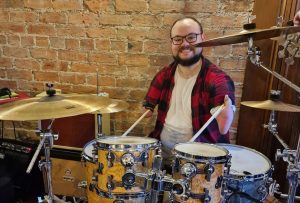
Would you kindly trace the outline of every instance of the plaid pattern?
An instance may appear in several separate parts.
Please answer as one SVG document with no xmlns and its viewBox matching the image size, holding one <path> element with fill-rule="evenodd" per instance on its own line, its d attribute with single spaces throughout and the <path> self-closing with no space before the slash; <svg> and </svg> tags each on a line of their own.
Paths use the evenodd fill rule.
<svg viewBox="0 0 300 203">
<path fill-rule="evenodd" d="M 211 116 L 210 109 L 219 105 L 223 104 L 226 93 L 232 101 L 233 105 L 235 104 L 234 88 L 234 84 L 230 77 L 227 75 L 215 65 L 205 58 L 202 58 L 202 66 L 192 91 L 191 105 L 192 111 L 192 117 L 193 133 L 196 134 L 199 130 Z M 144 101 L 143 106 L 153 111 L 157 104 L 158 106 L 158 115 L 154 131 L 149 136 L 160 140 L 160 135 L 163 127 L 170 103 L 171 96 L 174 85 L 174 77 L 177 63 L 173 62 L 173 63 L 165 67 L 157 73 L 155 77 L 152 81 Z M 215 118 L 196 140 L 196 142 L 217 143 L 229 143 L 229 133 L 222 135 L 219 131 L 217 122 Z"/>
</svg>

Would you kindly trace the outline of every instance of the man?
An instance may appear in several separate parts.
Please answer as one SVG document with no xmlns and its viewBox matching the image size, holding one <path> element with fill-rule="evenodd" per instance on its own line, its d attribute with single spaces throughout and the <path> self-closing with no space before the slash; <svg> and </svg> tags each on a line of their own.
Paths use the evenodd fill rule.
<svg viewBox="0 0 300 203">
<path fill-rule="evenodd" d="M 234 113 L 232 104 L 235 100 L 234 93 L 234 83 L 230 78 L 216 66 L 202 56 L 202 48 L 193 46 L 205 40 L 201 24 L 194 18 L 190 17 L 186 17 L 175 22 L 171 28 L 170 36 L 171 40 L 171 48 L 174 59 L 173 63 L 169 64 L 157 73 L 150 86 L 143 105 L 145 109 L 149 109 L 152 111 L 146 116 L 151 116 L 154 109 L 158 104 L 158 114 L 155 129 L 149 136 L 161 140 L 162 144 L 163 159 L 165 164 L 169 164 L 172 159 L 170 152 L 175 144 L 187 142 L 193 137 L 211 116 L 210 110 L 224 103 L 225 107 L 216 118 L 196 140 L 198 142 L 216 143 L 218 142 L 229 143 L 229 135 L 228 131 L 232 122 Z"/>
</svg>

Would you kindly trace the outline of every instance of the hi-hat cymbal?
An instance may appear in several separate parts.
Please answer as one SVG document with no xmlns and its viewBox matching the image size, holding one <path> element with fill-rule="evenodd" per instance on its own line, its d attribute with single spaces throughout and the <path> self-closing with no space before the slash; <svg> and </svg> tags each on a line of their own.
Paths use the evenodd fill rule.
<svg viewBox="0 0 300 203">
<path fill-rule="evenodd" d="M 111 99 L 111 102 L 107 107 L 103 108 L 100 109 L 95 112 L 96 113 L 104 114 L 105 113 L 113 113 L 122 111 L 128 108 L 129 104 L 127 102 L 120 100 L 115 99 Z"/>
<path fill-rule="evenodd" d="M 288 34 L 298 32 L 300 32 L 300 26 L 288 26 L 284 27 L 277 27 L 266 29 L 254 29 L 244 30 L 236 34 L 220 37 L 201 42 L 198 44 L 194 46 L 199 47 L 203 47 L 216 46 L 232 44 L 240 43 L 244 42 L 248 42 L 249 37 L 252 37 L 254 41 L 255 40 L 259 40 L 272 38 L 277 37 L 284 33 Z"/>
<path fill-rule="evenodd" d="M 293 105 L 284 103 L 285 102 L 278 101 L 266 100 L 264 101 L 247 101 L 241 102 L 241 104 L 246 106 L 259 109 L 272 110 L 276 111 L 293 112 L 300 112 L 300 106 Z"/>
<path fill-rule="evenodd" d="M 60 95 L 37 97 L 31 98 L 17 101 L 1 105 L 0 112 L 0 120 L 12 120 L 16 121 L 35 120 L 53 119 L 58 118 L 73 116 L 82 114 L 94 112 L 111 104 L 111 100 L 109 98 L 92 95 L 79 94 L 75 95 L 75 94 L 66 95 L 60 94 Z"/>
</svg>

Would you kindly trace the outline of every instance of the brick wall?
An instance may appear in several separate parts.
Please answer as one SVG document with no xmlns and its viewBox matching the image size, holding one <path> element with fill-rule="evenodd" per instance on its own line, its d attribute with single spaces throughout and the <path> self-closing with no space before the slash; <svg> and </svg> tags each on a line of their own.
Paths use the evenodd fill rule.
<svg viewBox="0 0 300 203">
<path fill-rule="evenodd" d="M 120 134 L 126 131 L 141 115 L 141 103 L 151 80 L 157 71 L 173 59 L 170 55 L 169 32 L 170 26 L 174 20 L 185 15 L 194 16 L 202 22 L 207 39 L 234 33 L 240 31 L 242 25 L 247 22 L 248 16 L 252 11 L 254 0 L 12 0 L 0 0 L 0 87 L 8 87 L 16 91 L 22 91 L 34 95 L 45 90 L 45 83 L 51 83 L 66 93 L 74 92 L 79 93 L 96 93 L 96 72 L 99 71 L 99 80 L 100 90 L 109 93 L 110 97 L 127 101 L 130 105 L 129 110 L 111 115 L 112 134 Z M 246 57 L 247 44 L 238 44 L 206 48 L 205 55 L 214 62 L 222 67 L 235 81 L 238 106 L 241 97 Z M 36 137 L 33 132 L 34 122 L 21 122 L 17 125 L 18 136 L 24 139 Z M 155 117 L 151 119 L 144 119 L 131 133 L 136 135 L 147 134 L 153 129 Z M 238 110 L 231 130 L 234 141 L 237 124 Z M 6 132 L 10 135 L 12 131 L 10 127 Z"/>
</svg>

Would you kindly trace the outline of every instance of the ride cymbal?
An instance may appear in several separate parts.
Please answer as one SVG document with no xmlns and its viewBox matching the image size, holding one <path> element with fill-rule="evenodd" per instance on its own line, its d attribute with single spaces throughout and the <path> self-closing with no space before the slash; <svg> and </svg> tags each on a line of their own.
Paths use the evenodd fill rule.
<svg viewBox="0 0 300 203">
<path fill-rule="evenodd" d="M 102 114 L 107 113 L 113 113 L 122 111 L 128 108 L 129 104 L 127 102 L 120 100 L 115 99 L 111 99 L 111 104 L 110 104 L 106 107 L 100 109 L 93 113 L 98 113 Z"/>
<path fill-rule="evenodd" d="M 75 94 L 65 95 L 62 94 L 58 95 L 37 97 L 21 100 L 1 105 L 0 112 L 0 120 L 12 120 L 17 121 L 36 120 L 53 119 L 57 118 L 68 117 L 82 114 L 94 112 L 103 108 L 107 107 L 111 102 L 110 98 L 91 95 L 85 94 L 81 94 L 73 95 Z"/>
<path fill-rule="evenodd" d="M 300 32 L 300 26 L 288 26 L 284 27 L 275 27 L 267 29 L 254 29 L 244 30 L 238 33 L 217 38 L 212 39 L 198 43 L 199 44 L 193 45 L 196 47 L 201 47 L 218 46 L 232 44 L 240 43 L 244 42 L 248 42 L 249 37 L 252 37 L 254 41 L 255 40 L 259 40 L 272 38 L 277 37 L 284 33 L 288 34 L 298 32 Z"/>
<path fill-rule="evenodd" d="M 241 102 L 242 105 L 254 108 L 261 109 L 278 111 L 291 112 L 300 112 L 300 106 L 293 105 L 284 103 L 285 102 L 278 101 L 267 100 L 263 101 L 247 101 Z"/>
</svg>

